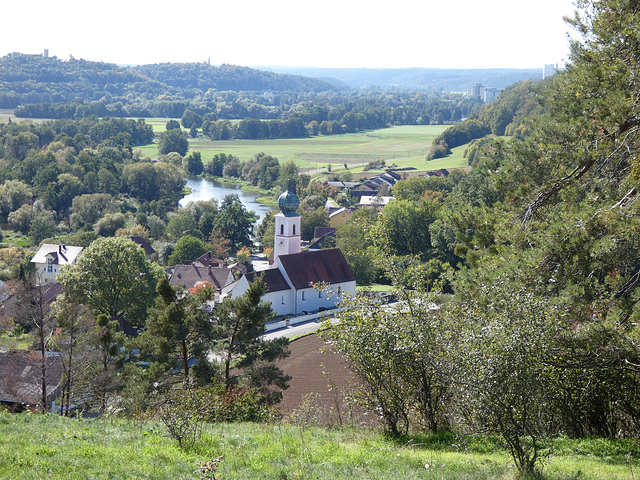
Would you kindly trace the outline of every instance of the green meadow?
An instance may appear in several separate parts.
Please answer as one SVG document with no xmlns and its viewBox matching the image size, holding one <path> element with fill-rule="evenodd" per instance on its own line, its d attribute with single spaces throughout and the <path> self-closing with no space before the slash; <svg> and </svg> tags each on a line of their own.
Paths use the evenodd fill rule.
<svg viewBox="0 0 640 480">
<path fill-rule="evenodd" d="M 418 173 L 443 168 L 451 169 L 467 167 L 467 162 L 462 155 L 465 146 L 456 148 L 450 156 L 428 162 L 425 159 L 434 139 L 450 125 L 410 126 L 406 125 L 343 135 L 321 136 L 297 139 L 236 140 L 216 141 L 201 138 L 189 139 L 190 151 L 199 151 L 204 162 L 208 161 L 217 153 L 233 154 L 243 162 L 262 152 L 275 157 L 282 163 L 292 161 L 296 163 L 302 171 L 323 172 L 330 166 L 332 171 L 343 169 L 345 165 L 355 174 L 361 173 L 368 162 L 384 159 L 387 165 L 394 165 L 401 168 L 414 167 Z M 169 118 L 144 118 L 145 122 L 152 126 L 154 133 L 158 134 L 165 130 Z M 26 121 L 41 122 L 46 120 L 40 119 L 19 119 L 13 116 L 13 110 L 0 110 L 0 122 L 15 121 Z M 158 154 L 157 143 L 138 147 L 148 158 L 155 158 Z"/>
<path fill-rule="evenodd" d="M 445 125 L 399 126 L 351 134 L 316 137 L 297 139 L 237 140 L 213 141 L 206 139 L 190 139 L 190 151 L 200 151 L 204 162 L 208 161 L 216 154 L 222 153 L 234 155 L 242 161 L 248 160 L 261 152 L 276 157 L 281 163 L 293 161 L 303 170 L 323 171 L 330 165 L 332 170 L 344 168 L 345 163 L 354 174 L 361 172 L 368 162 L 384 159 L 387 165 L 395 164 L 399 167 L 412 167 L 421 172 L 443 168 L 465 168 L 468 162 L 462 157 L 463 146 L 455 150 L 449 157 L 428 162 L 424 159 L 431 147 L 434 138 L 449 127 Z M 141 147 L 144 154 L 152 158 L 157 156 L 157 146 L 153 144 Z M 152 123 L 156 132 L 157 124 Z"/>
<path fill-rule="evenodd" d="M 130 421 L 118 418 L 73 419 L 52 415 L 0 413 L 0 478 L 16 480 L 56 479 L 164 479 L 169 480 L 214 478 L 219 479 L 306 479 L 327 480 L 344 479 L 409 480 L 413 479 L 454 480 L 518 479 L 508 452 L 495 437 L 460 437 L 448 432 L 393 440 L 376 431 L 357 427 L 325 428 L 304 425 L 299 422 L 258 424 L 242 423 L 204 425 L 201 439 L 183 450 L 169 437 L 163 425 L 154 421 Z M 619 480 L 637 478 L 640 474 L 637 443 L 631 440 L 572 440 L 561 438 L 555 440 L 541 466 L 542 472 L 535 480 Z M 214 477 L 202 476 L 198 465 L 222 457 Z"/>
</svg>

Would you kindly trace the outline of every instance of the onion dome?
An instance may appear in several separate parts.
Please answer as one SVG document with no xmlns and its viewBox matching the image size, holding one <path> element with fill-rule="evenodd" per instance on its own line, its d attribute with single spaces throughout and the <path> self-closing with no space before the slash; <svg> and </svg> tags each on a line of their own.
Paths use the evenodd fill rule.
<svg viewBox="0 0 640 480">
<path fill-rule="evenodd" d="M 282 193 L 278 199 L 278 205 L 282 213 L 286 216 L 293 216 L 297 215 L 296 210 L 298 207 L 300 202 L 295 192 L 295 183 L 290 182 L 286 191 Z"/>
</svg>

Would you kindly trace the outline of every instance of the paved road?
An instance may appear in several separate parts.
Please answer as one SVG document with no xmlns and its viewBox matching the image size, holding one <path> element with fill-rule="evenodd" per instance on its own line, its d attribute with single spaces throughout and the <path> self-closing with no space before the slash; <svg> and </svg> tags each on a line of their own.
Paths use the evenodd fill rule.
<svg viewBox="0 0 640 480">
<path fill-rule="evenodd" d="M 262 337 L 266 340 L 285 337 L 289 338 L 316 331 L 322 326 L 322 322 L 326 320 L 325 318 L 321 318 L 307 322 L 286 328 L 281 329 L 267 333 Z M 332 316 L 331 318 L 332 322 L 334 319 Z"/>
</svg>

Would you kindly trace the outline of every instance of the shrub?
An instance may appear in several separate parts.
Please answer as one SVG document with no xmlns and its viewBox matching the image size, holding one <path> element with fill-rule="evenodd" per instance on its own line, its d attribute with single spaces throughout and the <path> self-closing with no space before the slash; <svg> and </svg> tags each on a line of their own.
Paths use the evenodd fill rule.
<svg viewBox="0 0 640 480">
<path fill-rule="evenodd" d="M 180 448 L 192 446 L 200 437 L 203 421 L 203 416 L 199 407 L 199 401 L 200 399 L 199 390 L 186 385 L 186 388 L 180 388 L 172 390 L 168 393 L 166 399 L 158 408 L 158 416 L 167 429 L 170 437 L 178 441 Z"/>
<path fill-rule="evenodd" d="M 259 422 L 268 420 L 274 416 L 274 410 L 265 403 L 263 395 L 255 388 L 236 388 L 228 387 L 221 384 L 199 388 L 200 407 L 203 417 L 206 421 L 215 423 L 222 422 Z"/>
</svg>

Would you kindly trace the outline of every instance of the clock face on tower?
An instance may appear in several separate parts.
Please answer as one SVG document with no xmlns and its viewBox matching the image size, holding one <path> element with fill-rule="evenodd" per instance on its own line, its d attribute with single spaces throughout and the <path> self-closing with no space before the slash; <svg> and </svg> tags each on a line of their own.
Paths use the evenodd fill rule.
<svg viewBox="0 0 640 480">
<path fill-rule="evenodd" d="M 279 243 L 280 246 L 283 246 L 284 245 L 284 241 L 282 240 L 280 240 Z"/>
</svg>

